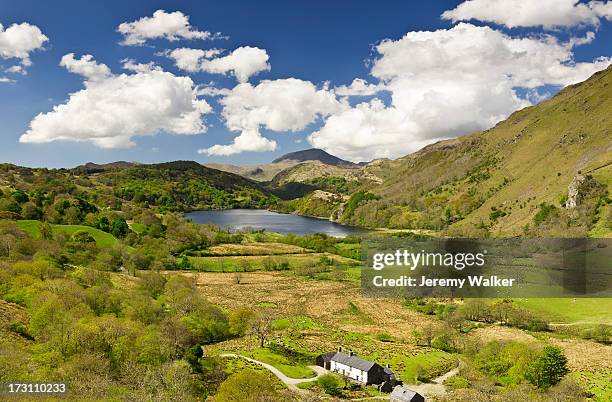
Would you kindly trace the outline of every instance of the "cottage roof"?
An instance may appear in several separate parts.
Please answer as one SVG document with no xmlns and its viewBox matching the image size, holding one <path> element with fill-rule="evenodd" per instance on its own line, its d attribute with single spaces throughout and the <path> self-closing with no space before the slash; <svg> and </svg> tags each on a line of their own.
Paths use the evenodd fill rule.
<svg viewBox="0 0 612 402">
<path fill-rule="evenodd" d="M 337 352 L 327 352 L 329 353 L 325 353 L 318 356 L 319 358 L 323 359 L 323 361 L 327 362 L 331 361 L 331 360 L 333 357 Z"/>
<path fill-rule="evenodd" d="M 359 369 L 363 371 L 368 371 L 377 364 L 373 362 L 363 359 L 355 355 L 351 355 L 340 352 L 336 352 L 330 360 L 355 368 Z"/>
<path fill-rule="evenodd" d="M 416 392 L 411 390 L 398 385 L 398 386 L 395 387 L 390 395 L 390 399 L 395 399 L 400 401 L 411 402 L 417 395 L 419 396 L 421 395 Z"/>
</svg>

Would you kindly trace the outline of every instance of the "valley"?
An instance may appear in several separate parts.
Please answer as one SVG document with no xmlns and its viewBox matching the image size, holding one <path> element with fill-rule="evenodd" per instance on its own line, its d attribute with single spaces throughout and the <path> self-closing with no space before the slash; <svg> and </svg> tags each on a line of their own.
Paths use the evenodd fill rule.
<svg viewBox="0 0 612 402">
<path fill-rule="evenodd" d="M 70 397 L 86 400 L 189 400 L 232 401 L 232 389 L 260 392 L 262 400 L 386 399 L 390 394 L 317 367 L 318 378 L 312 368 L 318 357 L 342 348 L 392 371 L 397 380 L 434 400 L 559 400 L 562 396 L 574 400 L 607 401 L 611 396 L 612 299 L 522 299 L 402 298 L 368 297 L 361 291 L 362 242 L 368 239 L 467 237 L 611 237 L 610 186 L 612 182 L 608 87 L 612 78 L 610 67 L 582 83 L 565 89 L 551 99 L 517 112 L 490 130 L 433 144 L 403 158 L 354 164 L 315 149 L 291 154 L 260 167 L 257 174 L 233 167 L 211 168 L 196 162 L 86 164 L 72 169 L 27 168 L 3 163 L 0 173 L 0 381 L 54 380 L 70 382 Z M 560 367 L 558 377 L 542 383 L 539 373 L 550 360 Z"/>
</svg>

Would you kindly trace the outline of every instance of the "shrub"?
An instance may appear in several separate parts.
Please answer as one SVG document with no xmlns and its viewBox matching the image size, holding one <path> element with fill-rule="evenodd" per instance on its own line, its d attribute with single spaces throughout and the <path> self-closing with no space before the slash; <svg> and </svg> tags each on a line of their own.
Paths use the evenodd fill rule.
<svg viewBox="0 0 612 402">
<path fill-rule="evenodd" d="M 340 394 L 341 383 L 335 375 L 331 374 L 327 374 L 320 377 L 317 381 L 321 387 L 328 395 L 337 396 Z"/>
<path fill-rule="evenodd" d="M 561 381 L 561 379 L 570 371 L 567 367 L 567 359 L 559 347 L 546 346 L 537 358 L 529 364 L 525 373 L 525 378 L 531 383 L 541 389 L 547 389 Z"/>
<path fill-rule="evenodd" d="M 88 232 L 84 230 L 79 230 L 75 232 L 71 236 L 70 240 L 77 243 L 93 243 L 96 241 L 95 240 L 92 235 Z"/>
</svg>

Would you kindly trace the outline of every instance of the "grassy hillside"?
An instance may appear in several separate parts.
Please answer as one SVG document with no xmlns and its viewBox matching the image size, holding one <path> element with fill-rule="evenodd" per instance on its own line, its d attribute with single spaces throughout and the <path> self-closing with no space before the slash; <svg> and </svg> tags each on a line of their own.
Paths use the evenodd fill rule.
<svg viewBox="0 0 612 402">
<path fill-rule="evenodd" d="M 582 83 L 567 87 L 551 99 L 519 111 L 489 130 L 434 144 L 408 156 L 392 161 L 378 161 L 364 168 L 371 174 L 382 179 L 382 184 L 367 183 L 353 191 L 351 199 L 340 208 L 340 222 L 362 226 L 416 229 L 420 228 L 445 230 L 452 235 L 483 236 L 494 235 L 585 235 L 589 230 L 593 236 L 607 237 L 612 235 L 612 215 L 609 195 L 612 179 L 612 137 L 612 100 L 610 88 L 612 81 L 612 68 L 607 68 Z M 570 184 L 580 173 L 584 176 L 578 190 L 579 205 L 571 210 L 564 208 Z"/>
<path fill-rule="evenodd" d="M 101 247 L 112 247 L 117 243 L 117 239 L 113 235 L 92 227 L 81 225 L 51 225 L 52 229 L 54 235 L 61 233 L 65 233 L 68 237 L 78 231 L 84 231 L 90 234 L 95 239 L 98 246 Z M 16 222 L 18 227 L 34 238 L 40 238 L 39 233 L 38 226 L 40 222 L 35 220 L 21 220 Z"/>
<path fill-rule="evenodd" d="M 112 168 L 88 171 L 81 168 L 69 169 L 46 169 L 21 167 L 9 164 L 0 165 L 0 190 L 7 200 L 0 207 L 0 211 L 8 212 L 20 215 L 25 219 L 32 219 L 22 212 L 23 205 L 30 200 L 39 207 L 47 203 L 51 200 L 66 199 L 80 209 L 83 214 L 99 209 L 119 210 L 127 204 L 141 208 L 154 208 L 161 212 L 242 207 L 247 208 L 265 208 L 275 203 L 276 199 L 272 194 L 257 183 L 237 175 L 205 167 L 195 162 L 185 161 L 178 161 L 151 165 L 122 165 Z M 55 208 L 60 213 L 69 206 Z M 15 199 L 14 193 L 27 195 Z M 80 223 L 78 222 L 56 222 L 52 223 Z"/>
</svg>

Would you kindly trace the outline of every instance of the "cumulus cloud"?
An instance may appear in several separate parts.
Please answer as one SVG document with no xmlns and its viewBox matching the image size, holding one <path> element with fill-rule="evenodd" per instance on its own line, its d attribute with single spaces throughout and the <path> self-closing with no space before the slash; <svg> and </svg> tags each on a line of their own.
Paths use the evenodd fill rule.
<svg viewBox="0 0 612 402">
<path fill-rule="evenodd" d="M 263 128 L 277 132 L 300 131 L 319 118 L 338 112 L 347 108 L 346 104 L 337 100 L 334 94 L 326 88 L 317 88 L 313 83 L 293 78 L 274 80 L 265 80 L 254 86 L 249 83 L 241 83 L 226 93 L 219 101 L 223 106 L 223 116 L 229 130 L 242 133 L 229 145 L 216 145 L 198 152 L 210 155 L 230 155 L 247 151 L 268 151 L 276 148 L 276 143 L 263 137 L 259 130 Z"/>
<path fill-rule="evenodd" d="M 175 60 L 176 66 L 188 72 L 199 72 L 201 71 L 216 74 L 225 74 L 230 73 L 234 75 L 239 82 L 246 82 L 251 76 L 263 71 L 270 71 L 270 66 L 268 62 L 269 56 L 265 50 L 256 47 L 244 46 L 236 49 L 226 56 L 214 58 L 213 57 L 223 52 L 215 48 L 207 50 L 185 48 L 175 49 L 167 53 L 167 56 Z"/>
<path fill-rule="evenodd" d="M 490 127 L 516 110 L 530 104 L 528 100 L 517 95 L 516 88 L 528 89 L 533 99 L 538 89 L 545 84 L 563 86 L 581 81 L 610 64 L 609 57 L 581 63 L 574 62 L 572 48 L 581 40 L 562 43 L 552 36 L 530 37 L 512 37 L 491 28 L 462 23 L 452 28 L 433 31 L 410 32 L 397 41 L 385 40 L 376 46 L 377 56 L 372 65 L 371 74 L 382 82 L 391 94 L 391 101 L 388 106 L 378 99 L 363 103 L 329 117 L 321 129 L 311 134 L 309 140 L 311 144 L 341 157 L 356 161 L 382 157 L 397 157 L 413 151 L 428 143 Z"/>
<path fill-rule="evenodd" d="M 48 39 L 37 26 L 25 22 L 20 24 L 13 24 L 5 30 L 3 25 L 0 23 L 0 58 L 7 59 L 19 59 L 22 66 L 14 66 L 10 68 L 8 72 L 19 73 L 24 73 L 24 67 L 31 66 L 30 53 L 34 51 L 42 49 L 44 44 Z"/>
<path fill-rule="evenodd" d="M 215 145 L 209 148 L 197 150 L 199 154 L 205 154 L 210 156 L 214 155 L 219 156 L 228 156 L 244 152 L 257 152 L 274 151 L 277 147 L 277 143 L 273 140 L 268 139 L 264 137 L 256 130 L 244 130 L 239 136 L 235 137 L 231 144 L 227 145 Z"/>
<path fill-rule="evenodd" d="M 472 20 L 472 19 L 504 25 L 510 28 L 519 27 L 532 27 L 541 26 L 545 28 L 566 27 L 571 27 L 579 25 L 599 26 L 600 18 L 612 19 L 612 2 L 606 1 L 592 1 L 588 3 L 582 3 L 576 0 L 470 0 L 459 4 L 456 8 L 444 12 L 441 18 L 455 22 Z"/>
<path fill-rule="evenodd" d="M 124 38 L 121 44 L 129 46 L 145 44 L 147 40 L 162 38 L 171 41 L 176 41 L 182 39 L 211 39 L 218 38 L 220 34 L 213 34 L 207 31 L 199 31 L 191 26 L 189 22 L 189 17 L 178 11 L 168 13 L 161 9 L 154 12 L 151 17 L 143 17 L 135 21 L 121 23 L 117 30 Z"/>
<path fill-rule="evenodd" d="M 60 62 L 60 66 L 64 67 L 70 72 L 81 75 L 89 80 L 101 80 L 111 76 L 111 70 L 104 64 L 98 63 L 94 60 L 92 55 L 84 55 L 79 59 L 75 59 L 74 53 L 70 53 L 63 56 Z"/>
<path fill-rule="evenodd" d="M 380 91 L 385 90 L 385 86 L 382 84 L 371 84 L 364 80 L 365 79 L 355 78 L 349 86 L 340 86 L 335 88 L 334 91 L 337 95 L 342 96 L 369 96 L 374 95 Z"/>
<path fill-rule="evenodd" d="M 177 67 L 188 72 L 197 72 L 201 70 L 200 66 L 202 59 L 209 59 L 222 53 L 222 49 L 209 49 L 205 50 L 201 49 L 185 48 L 178 48 L 170 51 L 167 51 L 162 54 L 174 60 Z"/>
<path fill-rule="evenodd" d="M 21 143 L 46 143 L 60 140 L 89 141 L 101 148 L 127 148 L 134 145 L 132 138 L 136 136 L 152 135 L 161 132 L 176 134 L 191 135 L 206 132 L 206 127 L 202 121 L 203 115 L 211 111 L 211 107 L 203 100 L 197 98 L 196 88 L 190 77 L 179 77 L 159 69 L 138 68 L 136 72 L 131 74 L 112 74 L 107 66 L 97 62 L 89 54 L 76 59 L 72 53 L 62 57 L 61 65 L 70 71 L 85 76 L 84 89 L 71 93 L 65 103 L 54 106 L 52 111 L 38 114 L 30 123 L 30 127 L 20 138 Z"/>
<path fill-rule="evenodd" d="M 16 82 L 14 80 L 7 77 L 0 77 L 0 83 L 12 83 Z"/>
</svg>

